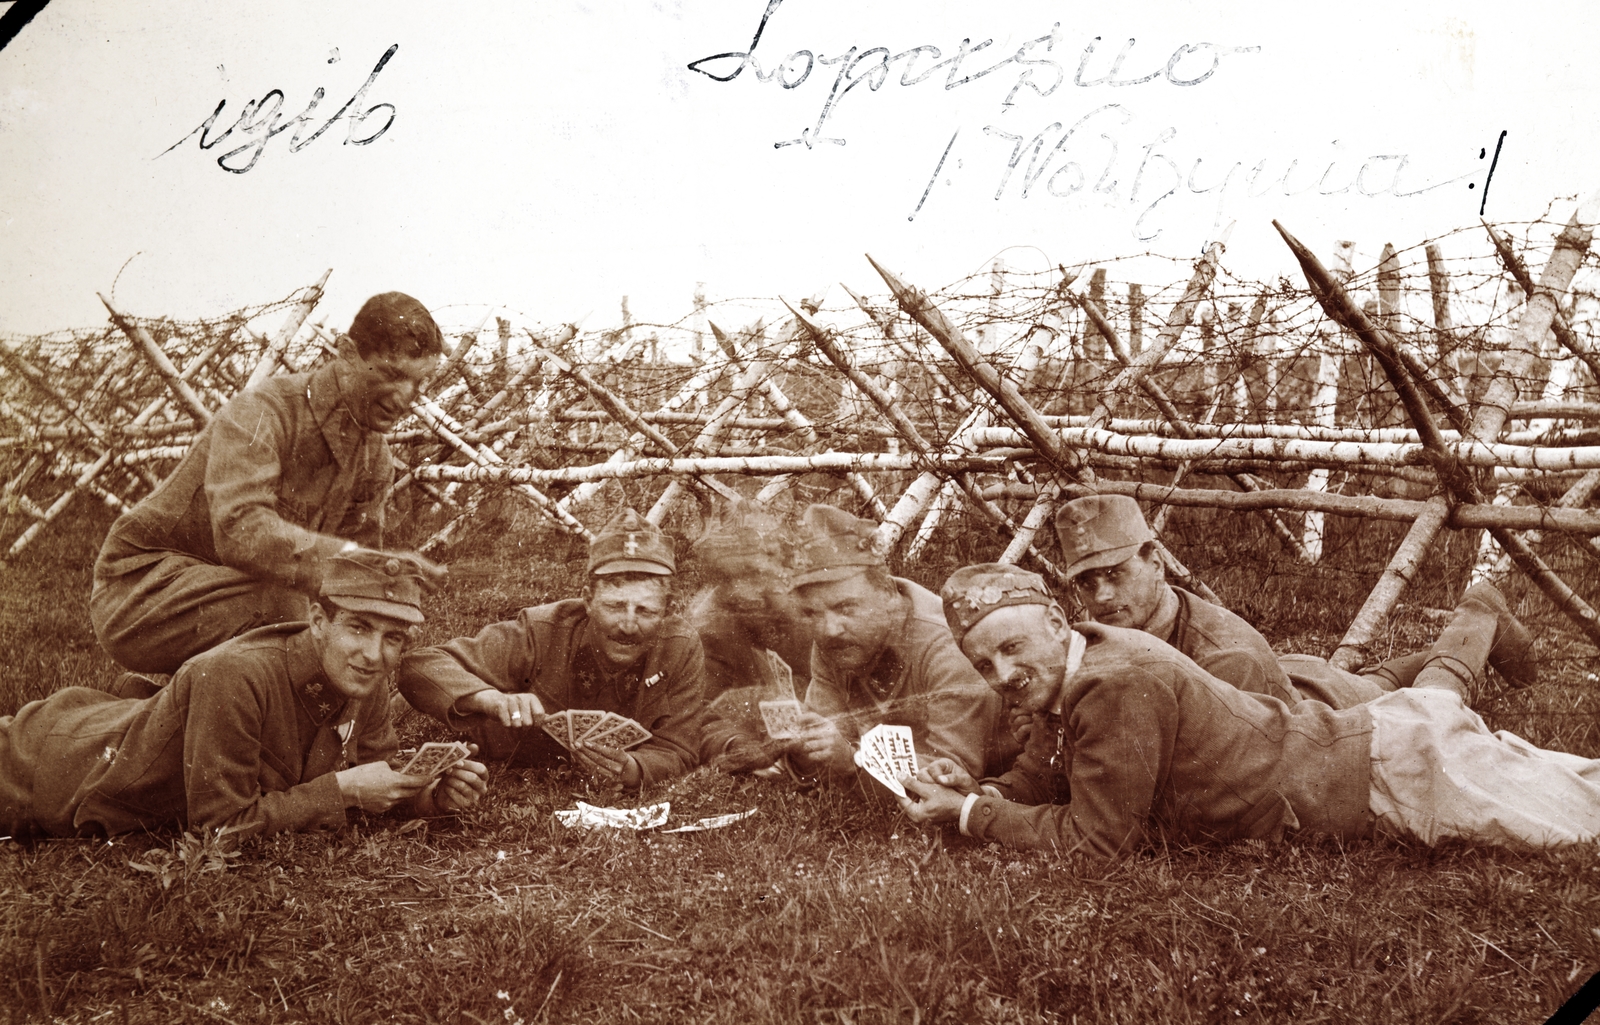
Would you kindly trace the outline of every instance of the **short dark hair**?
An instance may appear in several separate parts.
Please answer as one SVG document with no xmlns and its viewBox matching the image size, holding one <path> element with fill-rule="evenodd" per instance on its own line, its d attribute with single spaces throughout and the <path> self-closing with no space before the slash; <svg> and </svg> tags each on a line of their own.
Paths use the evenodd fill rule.
<svg viewBox="0 0 1600 1025">
<path fill-rule="evenodd" d="M 400 292 L 386 292 L 370 297 L 358 311 L 347 334 L 355 342 L 358 354 L 363 357 L 398 355 L 407 358 L 441 355 L 444 350 L 443 335 L 429 311 L 415 298 Z"/>
</svg>

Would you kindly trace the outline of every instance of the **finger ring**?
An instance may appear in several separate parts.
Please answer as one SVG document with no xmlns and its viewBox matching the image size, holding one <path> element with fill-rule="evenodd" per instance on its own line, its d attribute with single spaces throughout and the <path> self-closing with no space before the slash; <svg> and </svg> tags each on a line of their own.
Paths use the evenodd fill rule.
<svg viewBox="0 0 1600 1025">
<path fill-rule="evenodd" d="M 514 710 L 511 714 L 511 718 L 515 720 L 521 718 L 521 712 L 518 710 Z"/>
</svg>

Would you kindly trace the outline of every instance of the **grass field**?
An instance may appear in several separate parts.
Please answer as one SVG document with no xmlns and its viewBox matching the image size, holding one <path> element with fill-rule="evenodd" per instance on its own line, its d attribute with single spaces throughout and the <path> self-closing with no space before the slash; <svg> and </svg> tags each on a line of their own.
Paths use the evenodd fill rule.
<svg viewBox="0 0 1600 1025">
<path fill-rule="evenodd" d="M 1153 850 L 1113 865 L 983 847 L 956 835 L 919 832 L 877 795 L 697 773 L 634 798 L 595 789 L 580 776 L 498 769 L 483 805 L 457 820 L 362 819 L 338 835 L 287 835 L 256 842 L 236 857 L 175 835 L 0 844 L 0 1020 L 82 1022 L 990 1022 L 1541 1022 L 1600 965 L 1600 851 L 1526 853 L 1455 845 L 1430 851 L 1381 842 L 1243 843 L 1219 850 Z M 1336 527 L 1325 566 L 1309 573 L 1289 564 L 1251 518 L 1176 519 L 1167 532 L 1175 551 L 1284 649 L 1327 653 L 1396 536 L 1389 528 Z M 102 683 L 115 673 L 93 642 L 86 615 L 90 561 L 110 518 L 82 504 L 76 521 L 54 530 L 0 574 L 0 715 L 61 685 Z M 542 541 L 508 521 L 456 553 L 452 589 L 430 601 L 429 639 L 466 632 L 519 606 L 575 593 L 581 553 L 564 540 Z M 1486 718 L 1540 743 L 1600 756 L 1594 709 L 1594 655 L 1537 598 L 1511 588 L 1519 610 L 1538 626 L 1546 682 L 1486 705 Z M 551 819 L 576 798 L 602 804 L 672 800 L 674 822 L 757 807 L 757 815 L 726 830 L 678 835 L 568 832 Z M 1426 608 L 1449 605 L 1472 550 L 1458 538 L 1415 591 L 1388 646 L 1407 651 L 1438 629 Z M 955 564 L 993 555 L 981 533 L 958 532 L 910 576 L 935 586 Z M 443 729 L 413 714 L 401 724 L 407 740 L 443 738 Z"/>
</svg>

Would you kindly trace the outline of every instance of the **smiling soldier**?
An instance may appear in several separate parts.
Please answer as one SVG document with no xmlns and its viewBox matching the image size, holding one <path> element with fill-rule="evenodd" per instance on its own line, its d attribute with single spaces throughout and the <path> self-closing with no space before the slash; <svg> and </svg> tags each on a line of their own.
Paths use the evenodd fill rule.
<svg viewBox="0 0 1600 1025">
<path fill-rule="evenodd" d="M 307 622 L 262 627 L 220 645 L 185 662 L 169 685 L 147 699 L 118 698 L 98 690 L 73 686 L 26 705 L 14 716 L 0 718 L 0 826 L 20 834 L 70 835 L 123 832 L 172 825 L 250 834 L 342 826 L 349 807 L 378 813 L 405 802 L 412 814 L 433 815 L 471 807 L 486 790 L 484 765 L 464 760 L 436 780 L 398 773 L 386 761 L 397 754 L 385 685 L 415 625 L 421 622 L 420 575 L 411 559 L 362 552 L 329 558 Z"/>
<path fill-rule="evenodd" d="M 603 529 L 590 546 L 587 583 L 580 597 L 522 610 L 515 619 L 488 625 L 477 634 L 413 652 L 402 661 L 398 686 L 413 706 L 472 734 L 488 757 L 538 764 L 559 754 L 554 742 L 538 727 L 546 714 L 564 709 L 606 710 L 633 719 L 654 735 L 631 752 L 580 742 L 572 752 L 588 771 L 633 787 L 680 775 L 696 765 L 703 711 L 704 654 L 695 631 L 678 616 L 669 614 L 670 582 L 677 568 L 671 540 L 631 509 L 624 509 Z"/>
<path fill-rule="evenodd" d="M 946 615 L 966 657 L 1010 704 L 1046 719 L 1013 770 L 997 780 L 976 781 L 950 760 L 923 765 L 901 806 L 918 823 L 957 823 L 963 834 L 1018 846 L 1120 855 L 1161 838 L 1180 844 L 1248 838 L 1277 840 L 1297 830 L 1357 837 L 1376 833 L 1432 844 L 1450 838 L 1515 846 L 1554 846 L 1600 838 L 1600 761 L 1536 747 L 1508 732 L 1491 733 L 1469 704 L 1495 659 L 1507 677 L 1525 668 L 1505 665 L 1526 655 L 1527 632 L 1486 584 L 1471 587 L 1428 652 L 1413 684 L 1344 710 L 1316 701 L 1260 700 L 1210 675 L 1176 649 L 1144 632 L 1094 623 L 1070 625 L 1037 574 L 989 563 L 956 571 L 942 590 Z"/>
<path fill-rule="evenodd" d="M 827 505 L 812 505 L 803 513 L 800 567 L 795 578 L 796 610 L 813 639 L 812 680 L 805 695 L 801 738 L 790 743 L 790 756 L 806 771 L 839 777 L 855 774 L 854 751 L 860 734 L 880 723 L 910 726 L 919 756 L 953 758 L 973 773 L 981 775 L 986 765 L 1007 762 L 1016 752 L 999 703 L 957 648 L 944 621 L 938 597 L 910 580 L 893 577 L 873 546 L 876 524 Z"/>
<path fill-rule="evenodd" d="M 381 549 L 383 541 L 383 505 L 395 471 L 383 435 L 407 414 L 442 353 L 442 335 L 428 311 L 412 297 L 392 291 L 372 297 L 359 310 L 348 331 L 349 351 L 314 372 L 270 377 L 231 400 L 199 435 L 176 469 L 158 488 L 114 523 L 95 564 L 90 610 L 97 637 L 108 653 L 128 669 L 167 674 L 195 654 L 256 626 L 303 619 L 330 557 L 355 548 Z M 442 581 L 444 569 L 416 560 L 429 585 Z"/>
</svg>

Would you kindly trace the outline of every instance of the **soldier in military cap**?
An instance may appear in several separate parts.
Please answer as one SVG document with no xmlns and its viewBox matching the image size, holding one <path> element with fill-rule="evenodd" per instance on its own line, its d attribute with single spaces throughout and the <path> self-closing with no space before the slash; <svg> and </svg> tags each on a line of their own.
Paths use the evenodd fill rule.
<svg viewBox="0 0 1600 1025">
<path fill-rule="evenodd" d="M 906 787 L 905 812 L 917 822 L 957 824 L 963 834 L 1013 845 L 1117 856 L 1159 839 L 1186 844 L 1246 838 L 1279 839 L 1295 831 L 1333 833 L 1350 839 L 1377 833 L 1429 844 L 1452 838 L 1496 844 L 1554 846 L 1600 839 L 1600 761 L 1536 748 L 1508 733 L 1491 734 L 1467 703 L 1492 654 L 1521 624 L 1470 594 L 1432 648 L 1413 685 L 1343 710 L 1318 701 L 1263 700 L 1214 677 L 1176 649 L 1145 632 L 1094 623 L 1070 625 L 1039 577 L 1010 566 L 991 564 L 960 569 L 942 589 L 945 614 L 965 656 L 1014 707 L 1045 719 L 1011 773 L 979 782 L 950 759 L 928 761 Z"/>
<path fill-rule="evenodd" d="M 812 678 L 805 697 L 804 734 L 790 746 L 790 756 L 806 770 L 840 777 L 856 773 L 853 751 L 861 733 L 882 722 L 910 726 L 920 755 L 952 758 L 974 775 L 982 775 L 987 764 L 1008 762 L 1017 752 L 998 702 L 956 646 L 943 619 L 938 598 L 915 582 L 891 576 L 874 543 L 876 524 L 828 505 L 811 505 L 803 515 L 795 585 L 796 611 L 813 639 Z"/>
<path fill-rule="evenodd" d="M 546 714 L 564 709 L 606 710 L 634 719 L 654 735 L 631 752 L 582 743 L 572 752 L 587 771 L 633 787 L 680 775 L 696 765 L 703 708 L 704 657 L 696 631 L 669 610 L 670 584 L 677 567 L 672 541 L 632 509 L 625 509 L 610 521 L 590 545 L 587 582 L 580 597 L 523 609 L 514 619 L 487 625 L 478 634 L 410 653 L 400 665 L 399 688 L 413 706 L 472 734 L 489 758 L 538 763 L 552 760 L 560 751 L 538 726 Z"/>
<path fill-rule="evenodd" d="M 420 574 L 412 561 L 359 551 L 327 560 L 307 621 L 260 627 L 197 655 L 181 667 L 168 686 L 144 699 L 122 698 L 84 687 L 65 688 L 0 720 L 0 827 L 16 833 L 64 836 L 177 826 L 252 834 L 342 826 L 350 807 L 377 813 L 403 803 L 412 814 L 433 815 L 471 807 L 486 790 L 486 767 L 466 759 L 434 781 L 394 771 L 397 741 L 389 716 L 387 683 L 415 626 L 422 622 Z"/>
<path fill-rule="evenodd" d="M 137 672 L 170 673 L 193 655 L 257 625 L 303 620 L 329 559 L 352 548 L 381 549 L 384 542 L 383 505 L 395 471 L 383 435 L 405 416 L 441 357 L 443 336 L 426 308 L 407 294 L 392 291 L 371 297 L 357 313 L 335 359 L 314 372 L 269 377 L 234 397 L 199 434 L 171 476 L 112 525 L 95 565 L 90 611 L 97 637 L 114 660 Z M 443 568 L 418 562 L 430 584 L 443 579 Z"/>
<path fill-rule="evenodd" d="M 1276 654 L 1260 633 L 1233 612 L 1168 584 L 1155 537 L 1133 498 L 1100 494 L 1067 502 L 1057 511 L 1056 527 L 1076 597 L 1096 622 L 1144 631 L 1169 643 L 1214 676 L 1245 691 L 1276 697 L 1290 704 L 1308 697 L 1341 708 L 1369 701 L 1386 692 L 1411 685 L 1432 655 L 1429 650 L 1391 659 L 1361 674 L 1344 671 L 1313 655 Z M 1502 641 L 1489 660 L 1507 682 L 1519 687 L 1532 681 L 1531 636 L 1515 620 L 1498 591 L 1483 583 L 1462 596 L 1463 608 L 1471 600 L 1494 610 L 1503 626 Z"/>
</svg>

